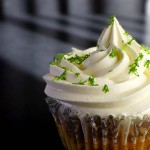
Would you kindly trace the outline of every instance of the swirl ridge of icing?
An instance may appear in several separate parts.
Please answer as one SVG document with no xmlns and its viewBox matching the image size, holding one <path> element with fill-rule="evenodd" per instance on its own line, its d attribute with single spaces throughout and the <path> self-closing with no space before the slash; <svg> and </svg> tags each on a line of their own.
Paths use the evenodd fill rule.
<svg viewBox="0 0 150 150">
<path fill-rule="evenodd" d="M 47 85 L 45 89 L 45 92 L 48 96 L 60 99 L 68 102 L 73 103 L 80 107 L 87 110 L 91 113 L 99 112 L 104 115 L 108 115 L 110 111 L 114 111 L 114 115 L 119 115 L 121 111 L 122 114 L 132 115 L 139 114 L 146 110 L 150 109 L 150 101 L 149 103 L 150 93 L 149 91 L 150 87 L 150 49 L 143 45 L 138 44 L 138 42 L 122 28 L 115 16 L 110 24 L 104 29 L 98 39 L 97 46 L 84 50 L 79 50 L 73 47 L 71 53 L 57 55 L 54 59 L 54 62 L 50 64 L 50 73 L 44 76 L 44 80 L 46 81 Z"/>
</svg>

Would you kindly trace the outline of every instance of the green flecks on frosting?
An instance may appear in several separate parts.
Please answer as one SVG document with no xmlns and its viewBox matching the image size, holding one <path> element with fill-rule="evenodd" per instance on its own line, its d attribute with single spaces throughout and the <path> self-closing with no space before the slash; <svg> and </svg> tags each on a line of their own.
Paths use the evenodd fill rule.
<svg viewBox="0 0 150 150">
<path fill-rule="evenodd" d="M 58 53 L 58 54 L 54 56 L 53 62 L 49 63 L 53 65 L 58 65 L 64 57 L 65 54 L 62 53 Z"/>
<path fill-rule="evenodd" d="M 73 84 L 82 85 L 86 85 L 84 84 L 88 81 L 87 80 L 83 81 L 85 80 L 80 80 L 80 81 L 76 83 L 71 83 Z"/>
<path fill-rule="evenodd" d="M 107 84 L 106 83 L 103 87 L 102 91 L 105 93 L 109 92 L 109 88 Z"/>
<path fill-rule="evenodd" d="M 74 75 L 76 76 L 74 77 L 79 77 L 80 75 L 79 71 L 78 73 L 77 71 Z"/>
<path fill-rule="evenodd" d="M 114 22 L 115 16 L 113 15 L 114 16 L 110 16 L 109 19 L 110 19 L 108 27 L 109 26 L 110 26 L 114 24 Z"/>
<path fill-rule="evenodd" d="M 125 35 L 129 37 L 130 38 L 132 38 L 132 36 L 126 31 L 125 30 L 124 35 Z"/>
<path fill-rule="evenodd" d="M 130 36 L 129 35 L 129 34 L 126 30 L 124 33 L 124 35 Z"/>
<path fill-rule="evenodd" d="M 142 60 L 144 56 L 142 53 L 139 53 L 139 55 L 137 59 L 137 61 L 140 60 Z"/>
<path fill-rule="evenodd" d="M 121 49 L 125 51 L 126 47 L 127 47 L 127 43 L 125 43 Z"/>
<path fill-rule="evenodd" d="M 116 48 L 112 48 L 111 53 L 110 51 L 109 57 L 113 58 L 117 56 L 115 49 Z"/>
<path fill-rule="evenodd" d="M 141 46 L 142 51 L 143 50 L 148 54 L 150 54 L 150 48 L 146 46 L 143 44 Z"/>
<path fill-rule="evenodd" d="M 82 80 L 82 79 L 78 82 L 77 83 L 73 83 L 73 84 L 84 85 L 94 86 L 98 86 L 98 84 L 95 84 L 95 78 L 91 77 L 90 77 L 86 80 Z"/>
<path fill-rule="evenodd" d="M 54 81 L 57 80 L 66 80 L 67 70 L 68 69 L 64 69 L 64 72 L 59 76 L 54 77 Z"/>
<path fill-rule="evenodd" d="M 139 53 L 138 57 L 135 59 L 133 64 L 129 65 L 129 74 L 132 73 L 136 75 L 137 76 L 139 76 L 138 71 L 138 69 L 137 69 L 139 66 L 139 61 L 143 59 L 144 55 L 141 53 Z"/>
<path fill-rule="evenodd" d="M 150 60 L 146 60 L 144 64 L 144 67 L 149 68 L 150 66 Z"/>
<path fill-rule="evenodd" d="M 70 68 L 61 66 L 58 66 L 61 68 L 67 71 L 73 72 Z"/>
<path fill-rule="evenodd" d="M 73 57 L 68 58 L 67 60 L 72 63 L 80 65 L 80 64 L 90 56 L 90 54 L 85 54 L 81 56 L 77 55 L 76 55 Z"/>
<path fill-rule="evenodd" d="M 128 45 L 131 45 L 133 40 L 136 40 L 133 38 L 130 40 L 126 43 L 125 43 L 121 49 L 124 50 L 125 50 Z"/>
<path fill-rule="evenodd" d="M 139 67 L 137 65 L 133 63 L 133 64 L 130 65 L 129 68 L 130 66 L 129 73 L 129 74 L 132 73 L 136 75 L 136 76 L 140 76 L 139 75 L 137 71 L 137 67 Z"/>
<path fill-rule="evenodd" d="M 127 45 L 131 45 L 133 40 L 135 40 L 133 37 L 131 40 L 127 42 Z"/>
<path fill-rule="evenodd" d="M 89 77 L 88 80 L 88 84 L 91 86 L 98 86 L 98 84 L 95 84 L 94 78 L 93 77 Z"/>
</svg>

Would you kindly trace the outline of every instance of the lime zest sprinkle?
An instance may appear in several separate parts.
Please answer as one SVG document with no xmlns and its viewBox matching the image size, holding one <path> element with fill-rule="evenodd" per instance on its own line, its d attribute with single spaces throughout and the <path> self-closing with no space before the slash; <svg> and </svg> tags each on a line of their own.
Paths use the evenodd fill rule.
<svg viewBox="0 0 150 150">
<path fill-rule="evenodd" d="M 81 56 L 77 55 L 77 54 L 73 57 L 68 58 L 67 60 L 72 63 L 80 65 L 80 64 L 90 56 L 90 52 L 89 54 L 85 54 Z"/>
<path fill-rule="evenodd" d="M 80 75 L 79 71 L 78 73 L 77 71 L 74 75 L 77 77 L 81 76 Z"/>
<path fill-rule="evenodd" d="M 67 71 L 73 72 L 70 68 L 61 66 L 58 66 L 61 68 Z"/>
<path fill-rule="evenodd" d="M 131 40 L 127 42 L 127 45 L 131 45 L 133 40 L 135 40 L 135 38 L 132 38 Z"/>
<path fill-rule="evenodd" d="M 86 85 L 84 84 L 88 81 L 87 80 L 83 81 L 82 78 L 80 81 L 76 83 L 71 83 L 73 84 L 82 85 Z"/>
<path fill-rule="evenodd" d="M 129 71 L 129 74 L 132 73 L 136 75 L 136 76 L 140 76 L 139 75 L 137 71 L 137 67 L 139 67 L 134 63 L 128 66 L 130 67 Z"/>
<path fill-rule="evenodd" d="M 94 78 L 90 76 L 88 79 L 88 84 L 91 86 L 98 86 L 98 84 L 95 84 L 95 80 L 94 82 L 95 79 Z"/>
<path fill-rule="evenodd" d="M 131 45 L 133 40 L 135 40 L 135 38 L 133 38 L 130 40 L 126 43 L 125 43 L 121 49 L 124 50 L 125 50 L 128 45 Z"/>
<path fill-rule="evenodd" d="M 144 67 L 149 68 L 150 66 L 150 60 L 146 60 L 144 64 Z"/>
<path fill-rule="evenodd" d="M 124 35 L 125 35 L 129 37 L 130 38 L 132 38 L 132 36 L 126 31 L 125 30 Z"/>
<path fill-rule="evenodd" d="M 67 73 L 67 69 L 64 69 L 64 72 L 59 76 L 54 77 L 54 81 L 59 80 L 66 80 Z"/>
<path fill-rule="evenodd" d="M 148 54 L 150 54 L 150 48 L 146 46 L 143 44 L 141 46 L 142 51 L 143 50 Z"/>
<path fill-rule="evenodd" d="M 53 59 L 53 62 L 50 62 L 51 65 L 59 65 L 62 59 L 66 57 L 63 56 L 66 54 L 60 53 L 59 53 L 55 55 Z"/>
<path fill-rule="evenodd" d="M 109 92 L 109 88 L 107 84 L 106 83 L 103 87 L 102 91 L 105 93 Z"/>
<path fill-rule="evenodd" d="M 126 31 L 125 30 L 124 35 L 128 35 L 127 36 L 130 34 Z"/>
<path fill-rule="evenodd" d="M 112 48 L 111 53 L 110 51 L 109 57 L 113 58 L 117 56 L 115 49 L 116 50 L 115 48 Z"/>
<path fill-rule="evenodd" d="M 142 60 L 144 56 L 142 53 L 139 53 L 139 55 L 137 59 L 140 60 Z"/>
<path fill-rule="evenodd" d="M 140 62 L 143 58 L 145 56 L 141 53 L 139 53 L 138 57 L 135 59 L 133 64 L 129 65 L 129 74 L 132 73 L 136 75 L 136 76 L 140 76 L 139 75 L 137 68 L 138 66 L 139 68 L 139 60 Z"/>
<path fill-rule="evenodd" d="M 86 83 L 90 86 L 98 86 L 98 84 L 95 84 L 95 80 L 94 82 L 95 78 L 90 76 L 87 80 L 82 80 L 82 78 L 79 82 L 75 83 L 72 83 L 72 84 L 85 85 Z"/>
<path fill-rule="evenodd" d="M 109 17 L 110 21 L 109 20 L 109 25 L 107 26 L 110 26 L 114 24 L 114 22 L 115 16 L 113 15 Z"/>
</svg>

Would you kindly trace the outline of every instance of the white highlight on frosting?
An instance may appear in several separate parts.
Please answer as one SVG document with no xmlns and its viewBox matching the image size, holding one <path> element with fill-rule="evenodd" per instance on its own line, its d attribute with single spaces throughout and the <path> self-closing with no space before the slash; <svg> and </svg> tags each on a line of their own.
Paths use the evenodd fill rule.
<svg viewBox="0 0 150 150">
<path fill-rule="evenodd" d="M 90 48 L 86 50 L 78 50 L 74 48 L 73 49 L 72 55 L 65 55 L 61 61 L 59 65 L 50 65 L 50 73 L 44 76 L 44 80 L 46 81 L 47 85 L 45 89 L 45 92 L 48 96 L 62 100 L 73 104 L 92 114 L 98 114 L 102 116 L 106 116 L 110 114 L 110 112 L 115 116 L 123 114 L 128 115 L 140 115 L 144 113 L 142 112 L 150 113 L 150 69 L 144 66 L 146 60 L 150 60 L 150 56 L 145 51 L 141 49 L 141 45 L 140 45 L 123 29 L 115 17 L 114 19 L 114 23 L 105 28 L 99 38 L 97 43 L 98 47 Z M 90 53 L 90 56 L 80 64 L 75 64 L 68 61 L 67 59 L 73 57 L 77 55 L 81 56 Z M 144 56 L 138 62 L 137 72 L 138 76 L 129 71 L 130 67 L 135 61 L 138 57 L 140 53 Z M 55 80 L 55 77 L 62 75 L 65 72 L 63 67 L 67 67 L 66 76 L 66 80 Z M 91 76 L 94 77 L 95 83 L 99 86 L 91 86 L 86 82 Z M 108 85 L 109 91 L 110 92 L 104 93 L 102 89 L 103 89 L 104 85 Z M 114 48 L 116 57 L 111 57 L 110 54 Z M 74 84 L 81 82 L 85 81 L 85 85 Z M 79 73 L 80 75 L 76 77 L 75 73 Z"/>
</svg>

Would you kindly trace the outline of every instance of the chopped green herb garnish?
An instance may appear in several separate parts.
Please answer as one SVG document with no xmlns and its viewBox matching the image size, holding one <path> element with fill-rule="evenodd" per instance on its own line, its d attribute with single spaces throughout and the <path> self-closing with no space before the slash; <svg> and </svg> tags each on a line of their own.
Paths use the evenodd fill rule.
<svg viewBox="0 0 150 150">
<path fill-rule="evenodd" d="M 129 65 L 129 74 L 132 73 L 136 75 L 137 76 L 139 76 L 137 69 L 138 66 L 139 68 L 139 61 L 143 59 L 144 55 L 141 53 L 139 53 L 138 57 L 135 59 L 133 64 Z"/>
<path fill-rule="evenodd" d="M 70 68 L 61 66 L 58 66 L 61 68 L 67 71 L 73 72 Z"/>
<path fill-rule="evenodd" d="M 133 38 L 130 40 L 126 43 L 125 43 L 121 49 L 124 50 L 125 50 L 128 45 L 131 45 L 133 40 L 136 40 Z"/>
<path fill-rule="evenodd" d="M 60 53 L 56 55 L 55 55 L 53 60 L 54 61 L 50 63 L 53 65 L 58 65 L 64 57 L 65 54 Z"/>
<path fill-rule="evenodd" d="M 150 60 L 146 60 L 145 65 L 144 63 L 144 67 L 149 68 L 150 66 Z"/>
<path fill-rule="evenodd" d="M 125 30 L 124 35 L 128 35 L 127 36 L 130 34 L 126 31 Z"/>
<path fill-rule="evenodd" d="M 97 48 L 99 48 L 99 44 L 97 44 Z"/>
<path fill-rule="evenodd" d="M 102 90 L 105 94 L 106 93 L 109 92 L 109 88 L 107 84 L 105 84 Z"/>
<path fill-rule="evenodd" d="M 73 56 L 75 57 L 71 57 L 67 59 L 69 62 L 74 63 L 79 65 L 90 56 L 90 54 L 86 54 L 81 56 L 77 55 Z"/>
<path fill-rule="evenodd" d="M 148 54 L 150 54 L 150 48 L 142 44 L 141 46 L 141 50 L 142 49 Z"/>
<path fill-rule="evenodd" d="M 139 75 L 137 71 L 137 67 L 139 67 L 137 65 L 133 63 L 134 64 L 129 65 L 130 69 L 129 70 L 129 74 L 132 73 L 136 75 L 136 76 L 140 76 Z"/>
<path fill-rule="evenodd" d="M 82 79 L 77 83 L 72 83 L 74 84 L 83 85 L 87 84 L 91 86 L 98 86 L 98 84 L 95 84 L 94 78 L 92 77 L 90 77 L 86 80 L 82 80 Z"/>
<path fill-rule="evenodd" d="M 125 35 L 131 38 L 133 37 L 126 31 L 125 30 L 124 35 Z"/>
<path fill-rule="evenodd" d="M 94 78 L 93 77 L 89 77 L 88 80 L 88 84 L 91 86 L 98 86 L 98 84 L 95 84 Z"/>
<path fill-rule="evenodd" d="M 114 17 L 114 15 L 109 17 L 110 19 L 108 27 L 109 26 L 110 26 L 114 24 L 115 15 Z"/>
<path fill-rule="evenodd" d="M 110 51 L 109 57 L 113 58 L 116 57 L 116 53 L 115 48 L 112 48 L 111 53 Z"/>
<path fill-rule="evenodd" d="M 131 45 L 133 40 L 135 40 L 133 37 L 131 40 L 126 43 L 129 45 Z"/>
<path fill-rule="evenodd" d="M 127 46 L 127 44 L 124 44 L 122 48 L 121 49 L 125 51 L 125 50 Z"/>
<path fill-rule="evenodd" d="M 89 85 L 94 85 L 94 78 L 93 77 L 89 77 L 88 80 Z"/>
<path fill-rule="evenodd" d="M 87 81 L 88 80 L 82 81 L 84 80 L 81 80 L 77 83 L 72 83 L 72 84 L 85 85 L 85 84 Z"/>
<path fill-rule="evenodd" d="M 140 60 L 142 60 L 144 56 L 142 53 L 139 53 L 139 55 L 137 59 Z"/>
<path fill-rule="evenodd" d="M 80 73 L 78 72 L 74 74 L 77 78 L 78 77 L 80 76 Z"/>
<path fill-rule="evenodd" d="M 59 76 L 54 77 L 54 80 L 66 80 L 67 70 L 65 69 L 64 68 L 64 72 Z"/>
</svg>

